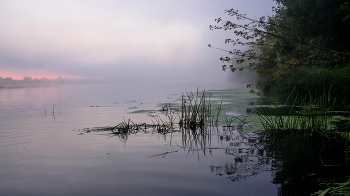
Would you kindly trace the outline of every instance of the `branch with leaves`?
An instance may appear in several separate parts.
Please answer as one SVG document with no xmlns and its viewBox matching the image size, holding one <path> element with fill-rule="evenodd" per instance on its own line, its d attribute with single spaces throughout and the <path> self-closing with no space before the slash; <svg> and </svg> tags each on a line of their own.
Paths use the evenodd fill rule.
<svg viewBox="0 0 350 196">
<path fill-rule="evenodd" d="M 314 43 L 314 39 L 308 40 L 301 37 L 293 30 L 289 27 L 283 25 L 283 21 L 277 16 L 267 17 L 262 17 L 258 20 L 247 17 L 246 14 L 240 14 L 237 10 L 232 9 L 224 11 L 228 15 L 235 18 L 237 22 L 225 21 L 221 18 L 215 19 L 215 22 L 222 25 L 209 26 L 210 30 L 232 30 L 235 35 L 239 39 L 225 39 L 225 44 L 232 44 L 234 49 L 229 51 L 219 48 L 213 47 L 209 44 L 209 48 L 219 49 L 231 55 L 219 58 L 224 64 L 222 67 L 224 71 L 229 67 L 233 72 L 238 69 L 234 66 L 234 62 L 238 65 L 250 60 L 249 65 L 243 66 L 238 68 L 239 72 L 245 69 L 251 69 L 257 71 L 258 74 L 263 75 L 276 74 L 272 77 L 278 78 L 284 73 L 293 69 L 306 66 L 311 67 L 339 67 L 350 62 L 350 54 L 346 51 L 339 51 Z M 236 46 L 245 47 L 245 51 L 235 48 Z"/>
</svg>

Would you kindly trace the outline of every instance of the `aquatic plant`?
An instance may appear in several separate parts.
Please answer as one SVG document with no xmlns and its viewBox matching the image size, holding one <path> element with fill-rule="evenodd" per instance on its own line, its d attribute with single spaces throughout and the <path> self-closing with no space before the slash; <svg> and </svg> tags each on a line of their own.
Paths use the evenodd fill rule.
<svg viewBox="0 0 350 196">
<path fill-rule="evenodd" d="M 327 92 L 318 97 L 310 95 L 303 97 L 294 96 L 296 92 L 291 92 L 283 104 L 275 100 L 282 100 L 276 96 L 274 100 L 265 96 L 265 102 L 270 102 L 271 104 L 256 110 L 265 129 L 261 133 L 272 143 L 281 145 L 285 145 L 287 136 L 291 138 L 290 141 L 293 141 L 297 144 L 288 144 L 297 148 L 306 144 L 310 146 L 306 148 L 315 148 L 316 152 L 306 156 L 316 156 L 318 164 L 322 167 L 339 167 L 345 163 L 347 168 L 350 152 L 350 122 L 348 110 L 350 106 L 342 102 L 337 101 L 335 97 L 331 97 L 331 89 Z M 350 192 L 349 181 L 345 183 L 335 183 L 327 184 L 328 189 L 317 192 L 317 194 L 324 195 L 328 194 L 337 195 L 349 195 Z M 339 159 L 340 156 L 344 160 L 334 164 L 334 159 Z M 324 157 L 330 157 L 331 162 L 325 162 Z M 324 150 L 324 146 L 329 146 L 332 150 Z M 315 166 L 315 160 L 310 164 Z M 304 147 L 301 151 L 305 151 Z M 342 176 L 343 174 L 338 173 Z M 295 156 L 300 156 L 300 154 Z"/>
<path fill-rule="evenodd" d="M 197 89 L 197 93 L 190 92 L 182 95 L 181 106 L 181 114 L 179 122 L 180 127 L 182 128 L 194 130 L 198 128 L 203 129 L 209 125 L 214 125 L 214 119 L 216 124 L 218 124 L 218 119 L 220 114 L 222 102 L 218 107 L 217 112 L 213 111 L 211 102 L 210 98 L 212 94 L 207 95 L 204 90 L 201 94 Z"/>
<path fill-rule="evenodd" d="M 252 125 L 249 125 L 247 119 L 249 116 L 250 115 L 245 115 L 231 116 L 225 115 L 225 123 L 224 127 L 236 127 L 237 130 L 242 131 L 244 127 L 252 127 Z"/>
<path fill-rule="evenodd" d="M 264 132 L 278 131 L 283 130 L 302 130 L 306 131 L 305 133 L 311 134 L 316 131 L 322 133 L 326 136 L 328 132 L 337 130 L 345 134 L 349 134 L 349 122 L 346 117 L 349 106 L 340 107 L 334 103 L 336 103 L 336 98 L 332 98 L 329 92 L 319 97 L 308 96 L 301 99 L 294 97 L 289 96 L 285 103 L 281 104 L 276 101 L 278 99 L 273 100 L 269 97 L 261 98 L 266 102 L 272 103 L 271 104 L 257 109 L 257 113 L 264 128 Z M 337 122 L 342 122 L 342 130 L 336 127 Z"/>
<path fill-rule="evenodd" d="M 312 195 L 316 195 L 323 196 L 327 194 L 330 195 L 342 195 L 346 196 L 350 195 L 350 177 L 346 182 L 342 183 L 327 183 L 327 185 L 331 185 L 331 187 L 330 187 L 325 190 L 320 190 L 314 194 Z"/>
<path fill-rule="evenodd" d="M 350 101 L 349 99 L 350 94 L 350 90 L 348 87 L 350 84 L 349 76 L 350 72 L 350 66 L 346 66 L 344 67 L 335 69 L 323 68 L 305 68 L 295 69 L 283 75 L 283 79 L 274 81 L 264 81 L 260 84 L 259 88 L 263 93 L 264 95 L 271 96 L 278 94 L 278 100 L 284 102 L 289 96 L 303 98 L 312 95 L 313 97 L 324 94 L 322 93 L 331 89 L 330 93 L 333 97 L 337 97 L 336 102 L 341 103 L 344 99 L 349 105 Z"/>
<path fill-rule="evenodd" d="M 166 117 L 165 119 L 160 117 L 160 115 L 155 116 L 152 121 L 153 123 L 152 127 L 160 133 L 161 133 L 165 134 L 174 129 L 174 123 L 176 118 L 175 116 L 175 112 L 172 108 L 167 105 L 163 105 L 161 110 L 158 111 L 164 112 L 165 117 Z"/>
<path fill-rule="evenodd" d="M 166 119 L 162 119 L 161 117 L 157 116 L 158 117 L 153 117 L 154 121 L 152 119 L 153 124 L 154 125 L 152 125 L 154 129 L 161 133 L 165 133 L 164 134 L 168 132 L 173 129 L 173 121 L 171 120 L 167 121 Z M 170 120 L 170 117 L 169 118 Z"/>
<path fill-rule="evenodd" d="M 136 124 L 130 119 L 127 120 L 129 121 L 125 121 L 125 119 L 123 116 L 124 121 L 115 126 L 110 128 L 111 132 L 115 134 L 127 134 L 136 132 L 140 130 L 145 130 L 147 129 L 147 125 L 146 123 Z"/>
</svg>

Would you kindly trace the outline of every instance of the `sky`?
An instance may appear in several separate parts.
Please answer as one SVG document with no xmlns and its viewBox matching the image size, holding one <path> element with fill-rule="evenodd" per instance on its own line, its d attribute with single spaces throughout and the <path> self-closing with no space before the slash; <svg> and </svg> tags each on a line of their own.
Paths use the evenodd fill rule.
<svg viewBox="0 0 350 196">
<path fill-rule="evenodd" d="M 21 79 L 25 77 L 39 78 L 43 77 L 52 78 L 59 76 L 66 78 L 102 79 L 120 81 L 148 81 L 152 82 L 169 81 L 224 81 L 229 75 L 221 70 L 220 56 L 227 56 L 220 50 L 209 49 L 208 44 L 227 49 L 233 49 L 228 45 L 223 44 L 226 38 L 232 38 L 233 32 L 215 31 L 209 30 L 209 25 L 215 24 L 215 19 L 221 17 L 234 20 L 224 15 L 224 10 L 233 8 L 256 18 L 272 14 L 272 7 L 275 3 L 271 0 L 127 0 L 16 0 L 0 0 L 0 76 Z"/>
</svg>

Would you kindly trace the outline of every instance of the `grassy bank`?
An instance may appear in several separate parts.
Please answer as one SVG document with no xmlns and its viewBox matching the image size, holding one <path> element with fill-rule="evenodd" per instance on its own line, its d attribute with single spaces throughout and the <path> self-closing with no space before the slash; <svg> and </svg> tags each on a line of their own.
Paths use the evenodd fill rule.
<svg viewBox="0 0 350 196">
<path fill-rule="evenodd" d="M 345 101 L 346 103 L 350 103 L 350 76 L 350 66 L 345 66 L 347 67 L 330 69 L 322 68 L 306 68 L 296 69 L 292 71 L 286 73 L 278 80 L 272 80 L 269 78 L 262 78 L 261 81 L 260 89 L 263 94 L 267 96 L 274 96 L 278 95 L 279 101 L 284 102 L 289 97 L 301 98 L 310 97 L 320 97 L 325 93 L 329 92 L 331 97 L 336 98 L 336 103 L 341 103 Z"/>
</svg>

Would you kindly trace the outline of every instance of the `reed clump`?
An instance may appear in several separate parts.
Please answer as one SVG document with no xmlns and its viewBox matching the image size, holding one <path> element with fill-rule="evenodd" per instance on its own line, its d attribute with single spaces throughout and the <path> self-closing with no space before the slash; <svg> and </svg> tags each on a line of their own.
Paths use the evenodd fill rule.
<svg viewBox="0 0 350 196">
<path fill-rule="evenodd" d="M 222 102 L 222 100 L 216 111 L 213 110 L 212 105 L 210 98 L 211 98 L 211 94 L 207 95 L 205 92 L 199 93 L 197 88 L 197 93 L 190 92 L 182 95 L 181 108 L 181 115 L 179 120 L 179 124 L 181 128 L 189 129 L 194 130 L 198 128 L 203 130 L 206 126 L 211 125 L 218 124 L 218 119 L 220 114 Z"/>
</svg>

